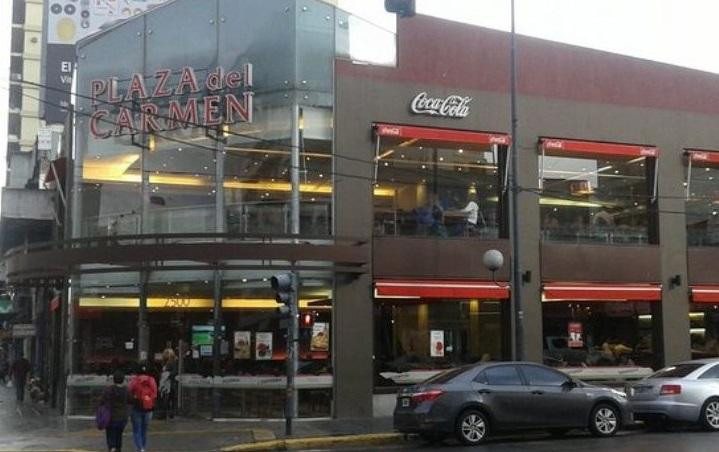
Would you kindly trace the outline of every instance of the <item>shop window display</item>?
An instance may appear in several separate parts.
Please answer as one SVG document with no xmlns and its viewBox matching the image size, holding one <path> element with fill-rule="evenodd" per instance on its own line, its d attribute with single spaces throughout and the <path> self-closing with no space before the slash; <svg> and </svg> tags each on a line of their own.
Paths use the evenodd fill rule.
<svg viewBox="0 0 719 452">
<path fill-rule="evenodd" d="M 692 359 L 714 358 L 719 356 L 719 305 L 710 303 L 692 303 L 691 307 L 690 318 L 690 331 Z"/>
<path fill-rule="evenodd" d="M 374 205 L 374 227 L 376 235 L 421 236 L 442 238 L 451 237 L 468 237 L 495 238 L 505 233 L 503 226 L 502 166 L 499 162 L 505 154 L 503 146 L 382 136 L 376 138 Z"/>
<path fill-rule="evenodd" d="M 655 225 L 655 158 L 642 156 L 591 156 L 563 152 L 559 153 L 548 153 L 540 158 L 541 194 L 540 201 L 541 224 L 543 240 L 550 241 L 645 244 L 658 241 Z"/>
<path fill-rule="evenodd" d="M 652 313 L 658 308 L 657 303 L 643 302 L 613 302 L 609 301 L 579 302 L 552 301 L 543 303 L 544 358 L 545 364 L 556 367 L 588 367 L 629 366 L 652 367 L 656 366 L 655 345 L 656 338 Z"/>
<path fill-rule="evenodd" d="M 387 373 L 396 373 L 449 368 L 481 361 L 496 361 L 504 358 L 504 332 L 503 326 L 506 315 L 506 302 L 491 300 L 437 300 L 414 302 L 407 300 L 376 299 L 375 310 L 375 361 L 377 385 L 392 385 L 391 378 L 386 377 Z"/>
</svg>

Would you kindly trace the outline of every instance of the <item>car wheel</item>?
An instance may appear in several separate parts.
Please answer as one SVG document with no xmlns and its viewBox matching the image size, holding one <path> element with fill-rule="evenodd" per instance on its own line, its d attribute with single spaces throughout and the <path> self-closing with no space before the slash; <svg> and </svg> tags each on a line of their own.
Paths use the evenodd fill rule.
<svg viewBox="0 0 719 452">
<path fill-rule="evenodd" d="M 620 421 L 620 414 L 617 408 L 608 404 L 598 404 L 592 411 L 589 424 L 589 429 L 592 434 L 599 437 L 607 437 L 615 435 L 619 429 Z"/>
<path fill-rule="evenodd" d="M 704 404 L 701 411 L 701 421 L 703 426 L 707 429 L 713 431 L 719 431 L 719 398 L 709 398 Z"/>
<path fill-rule="evenodd" d="M 428 443 L 432 444 L 440 442 L 444 440 L 448 436 L 444 433 L 438 432 L 423 432 L 419 434 L 419 435 L 422 440 Z"/>
<path fill-rule="evenodd" d="M 455 429 L 457 439 L 464 444 L 469 445 L 478 445 L 485 441 L 489 433 L 489 423 L 487 418 L 481 411 L 471 409 L 463 412 L 458 416 Z"/>
</svg>

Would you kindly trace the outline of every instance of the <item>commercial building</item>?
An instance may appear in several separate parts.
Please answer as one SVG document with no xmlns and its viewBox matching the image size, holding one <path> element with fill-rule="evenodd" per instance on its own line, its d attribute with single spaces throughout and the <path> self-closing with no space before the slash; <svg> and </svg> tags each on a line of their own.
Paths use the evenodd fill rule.
<svg viewBox="0 0 719 452">
<path fill-rule="evenodd" d="M 586 378 L 639 376 L 665 363 L 696 356 L 717 356 L 719 279 L 711 264 L 717 257 L 715 225 L 719 134 L 713 126 L 719 114 L 719 76 L 526 37 L 519 38 L 519 136 L 509 137 L 509 38 L 506 33 L 420 16 L 399 20 L 396 33 L 383 30 L 320 1 L 173 1 L 88 37 L 78 44 L 73 162 L 67 176 L 72 241 L 15 250 L 6 256 L 10 283 L 68 283 L 55 312 L 63 321 L 67 414 L 85 414 L 110 371 L 142 359 L 156 361 L 168 346 L 180 354 L 181 409 L 221 417 L 282 417 L 285 335 L 268 280 L 277 271 L 297 270 L 301 279 L 300 416 L 371 417 L 373 394 L 451 366 L 510 356 L 510 290 L 522 291 L 526 358 L 557 366 Z M 497 248 L 508 256 L 507 151 L 513 140 L 518 153 L 522 285 L 508 287 L 508 265 L 492 276 L 481 264 L 484 251 Z"/>
</svg>

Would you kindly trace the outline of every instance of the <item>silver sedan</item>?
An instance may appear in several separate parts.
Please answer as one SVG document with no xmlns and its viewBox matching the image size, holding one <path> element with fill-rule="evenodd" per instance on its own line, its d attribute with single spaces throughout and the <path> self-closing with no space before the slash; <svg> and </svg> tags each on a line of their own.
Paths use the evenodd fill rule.
<svg viewBox="0 0 719 452">
<path fill-rule="evenodd" d="M 626 392 L 636 420 L 641 420 L 653 426 L 662 426 L 668 421 L 697 423 L 710 430 L 719 431 L 719 359 L 706 359 L 678 363 L 660 370 L 648 377 L 627 387 Z"/>
</svg>

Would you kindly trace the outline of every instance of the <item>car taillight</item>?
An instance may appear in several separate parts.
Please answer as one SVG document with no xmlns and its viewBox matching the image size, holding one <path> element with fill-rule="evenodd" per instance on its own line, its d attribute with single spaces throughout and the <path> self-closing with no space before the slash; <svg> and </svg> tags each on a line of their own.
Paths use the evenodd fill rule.
<svg viewBox="0 0 719 452">
<path fill-rule="evenodd" d="M 660 395 L 676 395 L 681 394 L 681 385 L 662 385 L 660 391 Z"/>
<path fill-rule="evenodd" d="M 418 404 L 423 402 L 432 401 L 444 394 L 444 391 L 440 390 L 432 390 L 428 391 L 416 393 L 411 396 L 412 401 Z"/>
</svg>

